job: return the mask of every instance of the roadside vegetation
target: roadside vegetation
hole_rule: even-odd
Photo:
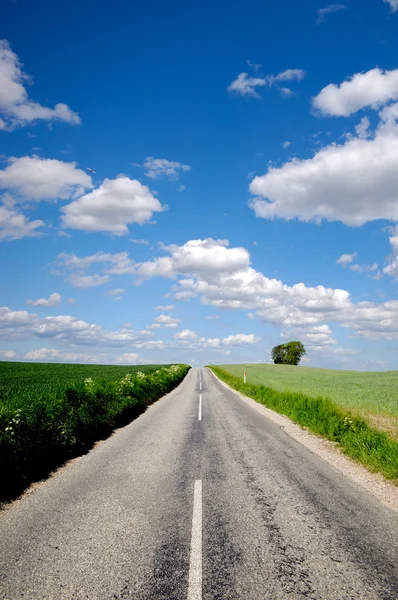
[[[263,385],[282,392],[300,392],[311,397],[318,396],[327,397],[343,409],[352,412],[364,418],[369,424],[386,432],[398,441],[398,371],[380,372],[360,372],[313,368],[301,366],[297,368],[285,365],[257,364],[223,365],[222,369],[237,377],[243,377],[243,372],[247,371],[247,382],[251,384]]]
[[[80,365],[0,363],[0,500],[4,501],[19,494],[28,484],[42,477],[68,459],[87,451],[95,441],[109,435],[113,429],[126,424],[144,411],[146,407],[176,387],[184,378],[190,367],[186,365],[124,367]]]
[[[398,372],[382,373],[362,373],[291,367],[284,365],[224,365],[209,367],[218,377],[233,388],[267,407],[287,416],[300,425],[307,428],[312,432],[337,443],[344,453],[367,466],[372,471],[381,473],[398,484],[398,437],[397,433],[398,411]],[[375,423],[381,423],[382,427],[376,427],[369,418],[371,411],[375,411]],[[243,371],[247,372],[247,384],[243,382]],[[389,429],[386,424],[388,419],[392,422]]]

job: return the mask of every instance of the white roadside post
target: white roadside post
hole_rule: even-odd
[[[244,373],[244,384],[246,384],[246,370]]]

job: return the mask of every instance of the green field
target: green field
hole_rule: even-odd
[[[94,442],[109,435],[113,429],[126,424],[143,412],[146,407],[176,387],[184,378],[190,367],[185,365],[112,366],[90,365],[46,364],[0,362],[0,500],[6,500],[19,494],[29,483],[45,476],[50,471],[67,460],[88,450]]]
[[[154,372],[160,365],[124,366],[70,364],[38,363],[6,362],[0,362],[0,405],[12,404],[16,406],[23,405],[27,399],[37,395],[42,396],[58,393],[63,389],[76,385],[82,384],[85,379],[90,377],[97,382],[105,382],[119,379],[128,374],[140,371],[146,373]]]
[[[237,365],[219,365],[222,369],[237,377],[243,377],[243,372],[247,371],[247,383],[266,386],[282,392],[286,391],[302,393],[313,397],[320,396],[328,398],[343,408],[359,414],[375,426],[388,432],[398,439],[398,371],[380,372],[360,372],[320,369],[300,366],[278,365],[241,364]]]

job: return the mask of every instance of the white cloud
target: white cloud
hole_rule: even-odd
[[[398,10],[398,0],[382,0],[386,3],[388,3],[391,9],[391,12],[397,12]]]
[[[197,334],[193,331],[188,329],[184,329],[174,335],[174,339],[175,339],[180,342],[187,342],[192,341],[197,339]]]
[[[232,273],[238,269],[247,267],[250,262],[250,256],[247,250],[243,248],[228,248],[229,242],[225,240],[215,240],[208,238],[204,240],[191,240],[182,246],[172,245],[162,247],[165,251],[170,253],[173,257],[162,257],[155,260],[137,264],[136,273],[144,278],[155,276],[159,276],[173,278],[177,273],[182,274],[188,274],[194,272],[200,274],[205,274],[209,276],[213,273],[216,275],[221,272]]]
[[[46,159],[35,156],[31,157],[27,156],[19,158],[12,157],[8,159],[8,165],[5,169],[0,171],[0,188],[5,188],[29,200],[49,200],[58,198],[64,200],[69,199],[79,192],[83,193],[84,189],[92,187],[91,177],[83,171],[76,168],[76,163],[68,163],[54,159]]]
[[[392,252],[389,258],[389,262],[387,266],[383,269],[383,273],[387,275],[391,276],[398,280],[398,227],[396,227],[393,233],[393,235],[389,238],[392,249]]]
[[[78,273],[72,273],[69,278],[70,283],[75,287],[80,288],[87,288],[99,286],[108,283],[110,279],[109,275],[100,275],[96,274],[90,275],[86,275]]]
[[[16,358],[17,357],[17,353],[14,351],[0,351],[0,358],[3,360],[11,360]]]
[[[372,264],[374,265],[363,265],[355,264],[351,266],[350,267],[351,270],[355,272],[364,273],[371,273],[375,272],[378,268],[380,266],[376,263]]]
[[[286,98],[290,97],[295,96],[295,92],[294,92],[289,88],[285,87],[281,87],[279,90],[281,94],[281,97]]]
[[[191,240],[182,245],[160,246],[165,255],[151,261],[130,265],[129,272],[142,280],[152,277],[161,277],[173,280],[170,297],[180,300],[199,297],[201,303],[218,309],[243,310],[249,316],[288,330],[299,327],[310,333],[320,333],[309,329],[332,321],[350,329],[359,337],[372,336],[376,339],[398,339],[398,302],[372,303],[354,303],[346,290],[329,288],[322,286],[310,287],[302,283],[289,286],[279,280],[270,278],[250,266],[250,253],[244,248],[230,248],[227,240]],[[61,255],[64,263],[73,265],[78,268],[103,262],[107,267],[115,262],[131,260],[123,252],[118,255],[98,253],[89,257],[80,258],[73,255]],[[179,321],[170,315],[162,314],[149,328],[150,330],[164,328],[177,328]],[[210,347],[221,343],[216,341],[207,343]],[[348,260],[346,265],[353,264]]]
[[[139,342],[135,342],[134,347],[139,349],[154,350],[162,350],[165,348],[166,344],[163,340],[151,340],[149,341]]]
[[[37,362],[43,361],[58,359],[60,358],[60,354],[63,354],[59,350],[55,349],[43,348],[35,349],[26,353],[23,357],[26,360],[39,361]]]
[[[307,350],[316,351],[332,346],[336,345],[337,341],[332,336],[332,331],[326,323],[321,325],[316,325],[311,327],[299,328],[295,328],[285,332],[283,332],[281,337],[285,339],[292,339],[297,338],[304,343]]]
[[[359,124],[356,125],[355,130],[358,137],[364,139],[369,137],[370,135],[369,129],[370,125],[370,121],[368,117],[364,116],[361,120]]]
[[[151,157],[146,157],[143,167],[146,169],[145,175],[150,178],[153,179],[165,178],[171,180],[178,180],[180,176],[180,172],[188,172],[193,169],[191,166],[175,161],[170,161],[166,159],[162,159]]]
[[[43,298],[42,298],[35,300],[28,300],[26,301],[26,305],[43,307],[52,307],[57,306],[59,305],[61,301],[61,297],[59,293],[52,293],[47,299]]]
[[[120,296],[124,293],[124,289],[122,288],[116,288],[107,292],[107,295],[112,296],[110,297]]]
[[[116,362],[123,364],[137,364],[140,358],[139,354],[135,353],[124,353],[116,358]]]
[[[205,318],[209,320],[218,320],[220,317],[220,315],[213,315],[211,316],[206,316]]]
[[[135,273],[136,269],[134,261],[131,260],[127,252],[123,252],[112,254],[99,251],[93,255],[83,257],[79,257],[72,253],[62,253],[58,256],[57,263],[59,269],[55,271],[55,274],[62,275],[66,275],[66,280],[70,282],[73,286],[83,288],[96,286],[105,284],[110,281],[110,275],[126,275]],[[105,273],[101,275],[97,273],[88,274],[87,271],[97,266],[99,264]]]
[[[69,299],[68,297],[67,304],[71,304],[71,305],[75,304],[75,299],[72,297],[70,297]]]
[[[187,301],[188,301],[196,296],[195,292],[189,291],[177,291],[175,294],[175,296],[176,300]]]
[[[235,80],[228,86],[227,90],[235,93],[242,96],[249,96],[255,98],[261,98],[260,94],[256,90],[256,88],[261,87],[265,87],[269,85],[266,79],[261,77],[251,77],[246,73],[244,72],[239,74]]]
[[[241,346],[257,344],[261,339],[253,334],[237,334],[222,338],[207,338],[203,337],[198,340],[198,346],[202,348],[209,348],[216,349],[228,347],[233,346]]]
[[[69,254],[64,252],[58,255],[58,264],[63,267],[66,267],[71,270],[78,269],[85,269],[91,266],[96,263],[110,262],[110,256],[117,256],[104,253],[100,251],[95,254],[91,255],[81,258],[72,253]]]
[[[327,14],[330,14],[347,8],[347,6],[340,4],[331,4],[324,8],[318,9],[317,14],[318,15],[317,24],[319,24],[323,22]]]
[[[340,348],[334,348],[331,350],[332,354],[339,356],[342,358],[349,356],[357,355],[361,353],[359,350],[352,349],[348,348],[342,348],[338,347]]]
[[[320,93],[311,100],[314,108],[324,115],[343,116],[349,116],[357,111],[366,107],[370,107],[375,109],[392,100],[398,100],[398,69],[387,71],[379,68],[375,68],[364,73],[358,73],[354,75],[348,80],[339,85],[331,84],[322,89]]]
[[[152,360],[148,360],[141,357],[138,353],[128,352],[116,356],[103,353],[98,353],[69,351],[60,350],[56,348],[51,348],[44,347],[35,349],[21,355],[14,351],[0,351],[0,360],[17,360],[39,362],[79,363],[86,364],[90,363],[95,364],[149,364],[155,362]],[[146,347],[150,350],[163,349],[159,346],[150,346],[150,341]],[[151,344],[157,344],[156,341]],[[163,345],[163,342],[158,343]]]
[[[271,82],[290,81],[298,81],[303,80],[306,76],[306,72],[301,69],[288,69],[275,76],[272,75],[268,76]]]
[[[74,201],[61,209],[65,213],[62,218],[63,226],[80,230],[94,232],[102,231],[111,233],[118,236],[128,234],[128,225],[136,223],[141,224],[149,221],[152,217],[154,212],[162,212],[166,207],[161,205],[158,199],[154,197],[148,188],[136,180],[132,180],[125,176],[121,176],[113,180],[106,179],[98,188]]]
[[[103,354],[81,353],[70,351],[61,351],[57,349],[49,348],[40,348],[28,352],[21,357],[24,360],[42,362],[53,362],[80,363],[101,363],[106,362],[107,355]]]
[[[147,329],[171,328],[177,328],[178,324],[179,324],[180,320],[176,318],[174,318],[170,315],[161,314],[155,319],[154,323],[148,326]]]
[[[200,338],[199,342],[203,347],[218,348],[220,347],[221,343],[221,339],[219,338]]]
[[[172,288],[175,299],[199,297],[203,304],[213,306],[219,309],[238,309],[250,312],[262,321],[288,329],[299,327],[307,329],[330,322],[335,322],[354,331],[356,336],[362,337],[371,336],[377,339],[398,339],[398,301],[391,301],[380,304],[362,302],[355,304],[346,290],[329,288],[322,286],[310,287],[302,283],[289,286],[278,280],[269,278],[251,267],[249,253],[244,248],[228,248],[227,240],[194,240],[183,245],[162,247],[171,256],[156,259],[151,263],[136,263],[137,274],[143,278],[157,276],[177,279]],[[217,257],[218,246],[228,253],[211,265],[211,256]]]
[[[130,239],[130,242],[134,244],[146,245],[147,247],[149,244],[149,242],[147,240],[143,239]]]
[[[37,315],[29,313],[28,311],[13,311],[6,307],[0,307],[0,330],[2,330],[2,337],[6,337],[7,332],[14,333],[25,328],[29,328],[29,326],[37,321]]]
[[[346,318],[342,320],[342,326],[354,329],[357,337],[364,339],[375,339],[398,340],[398,301],[388,301],[384,303],[379,304],[368,302],[361,302],[354,306],[346,314],[341,316]]]
[[[3,204],[4,205],[0,205],[0,240],[17,240],[26,237],[33,237],[40,236],[41,232],[37,231],[45,225],[43,221],[38,219],[33,221],[31,221],[22,213],[11,206]]]
[[[398,120],[398,103],[392,103],[380,109],[379,116],[383,124],[384,122],[384,130],[389,131],[394,130],[396,123]]]
[[[341,264],[344,267],[353,262],[357,255],[357,252],[355,252],[351,254],[342,254],[336,262],[337,264]]]
[[[259,77],[251,77],[245,72],[239,74],[235,80],[228,86],[227,90],[242,96],[247,96],[255,98],[259,98],[261,97],[257,90],[259,88],[277,86],[280,82],[293,81],[299,81],[305,78],[306,72],[301,69],[288,69],[276,75],[270,75]],[[282,95],[290,95],[294,93],[288,88],[277,88],[281,91]]]
[[[378,270],[379,266],[377,263],[370,265],[361,265],[356,263],[352,264],[357,256],[357,252],[350,254],[343,254],[335,263],[340,264],[344,267],[349,267],[349,269],[355,272],[362,273],[373,273]],[[368,275],[369,276],[376,279],[380,279],[381,277],[380,270],[376,276],[372,276]]]
[[[30,99],[24,85],[30,78],[23,73],[22,66],[16,53],[12,51],[7,40],[0,40],[0,114],[3,116],[0,119],[0,129],[7,131],[11,131],[17,127],[32,123],[38,120],[53,121],[61,121],[73,124],[80,124],[80,118],[78,114],[74,112],[64,103],[57,103],[53,109],[42,105]]]
[[[247,60],[246,63],[247,63],[249,67],[253,68],[255,72],[257,72],[261,69],[262,65],[262,64],[257,63],[253,63],[249,60]]]
[[[283,149],[287,149],[291,144],[291,141],[285,141],[281,144]]]
[[[164,311],[171,311],[175,309],[175,305],[171,304],[172,305],[163,305],[157,306],[154,308],[155,310]]]
[[[65,268],[69,271],[83,271],[97,264],[107,265],[107,273],[112,274],[122,275],[134,273],[136,269],[134,261],[131,260],[127,252],[114,253],[116,254],[100,252],[99,250],[97,253],[82,258],[72,253],[63,253],[59,254],[57,263],[61,268]]]
[[[332,144],[323,148],[315,154],[313,158],[304,160],[292,159],[279,168],[270,167],[266,175],[254,177],[249,190],[258,197],[253,199],[250,205],[258,217],[269,219],[277,218],[319,222],[323,219],[330,221],[340,221],[349,226],[360,226],[367,222],[380,219],[398,221],[398,204],[397,200],[398,178],[398,128],[394,121],[389,120],[380,124],[373,139],[351,138],[341,145]]]
[[[227,337],[223,338],[222,343],[224,345],[230,346],[252,344],[256,344],[261,339],[253,334],[237,334],[235,335],[231,335]]]
[[[113,331],[106,330],[99,325],[90,323],[70,315],[49,316],[41,318],[37,314],[26,311],[13,311],[7,307],[0,307],[0,330],[2,339],[18,339],[27,340],[31,338],[47,338],[57,340],[66,344],[81,346],[96,346],[135,347],[146,342],[151,335],[149,331],[136,331],[125,327],[119,330]]]

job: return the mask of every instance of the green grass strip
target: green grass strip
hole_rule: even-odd
[[[337,443],[344,453],[367,467],[371,471],[380,473],[398,485],[398,443],[392,439],[385,433],[372,428],[362,418],[342,409],[327,398],[321,397],[311,397],[301,393],[289,392],[281,392],[262,385],[244,384],[242,379],[233,376],[219,367],[210,365],[210,368],[217,377],[236,390],[269,408],[288,417],[293,421],[315,433]]]

